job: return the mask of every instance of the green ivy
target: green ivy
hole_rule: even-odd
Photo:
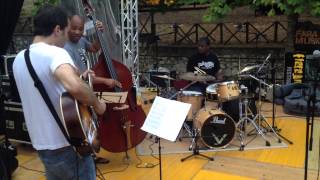
[[[39,9],[45,4],[47,4],[58,5],[60,2],[60,0],[35,0],[34,2],[33,11],[32,9],[33,16],[38,10]]]
[[[204,20],[209,21],[215,21],[220,19],[230,12],[233,8],[248,5],[254,9],[258,9],[260,7],[273,7],[267,12],[268,16],[275,16],[276,14],[275,8],[279,8],[283,14],[288,15],[294,15],[294,14],[298,15],[304,13],[308,13],[308,12],[312,15],[316,16],[320,16],[320,0],[178,0],[177,3],[182,4],[190,4],[194,3],[203,4],[209,4],[205,17],[204,15]]]

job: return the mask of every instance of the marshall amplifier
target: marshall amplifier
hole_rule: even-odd
[[[4,109],[2,121],[3,119],[5,123],[5,130],[7,135],[10,140],[30,144],[30,139],[25,122],[21,103],[19,102],[8,101],[4,101]]]

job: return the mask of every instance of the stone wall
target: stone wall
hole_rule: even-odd
[[[214,51],[217,55],[220,61],[223,72],[227,79],[236,79],[239,72],[241,70],[245,67],[251,65],[262,64],[266,57],[271,53],[270,64],[271,68],[271,61],[275,61],[276,73],[277,82],[282,83],[284,67],[284,49],[241,49],[237,48],[233,49],[220,48],[218,49],[214,49]],[[166,69],[170,71],[175,71],[174,75],[175,74],[180,74],[186,72],[186,66],[188,59],[192,53],[196,53],[196,48],[191,49],[185,49],[186,56],[178,56],[171,54],[156,57],[151,55],[140,55],[139,64],[140,72],[144,73],[153,70],[155,70],[154,67],[157,63],[161,69]],[[271,72],[265,72],[268,74],[267,78],[271,78]]]

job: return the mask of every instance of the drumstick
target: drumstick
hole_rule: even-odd
[[[206,72],[195,66],[194,65],[194,69],[198,72],[203,75],[206,75]]]

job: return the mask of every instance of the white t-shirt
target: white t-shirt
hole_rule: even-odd
[[[27,68],[24,56],[25,49],[16,56],[13,65],[13,72],[17,87],[21,98],[25,120],[33,147],[37,150],[43,150],[47,149],[52,150],[64,147],[69,145],[51,113],[49,109],[38,90],[34,85],[34,82]],[[45,88],[61,120],[61,115],[59,99],[61,95],[65,90],[61,83],[54,78],[54,73],[57,67],[63,64],[70,64],[74,67],[74,63],[68,53],[62,48],[46,44],[41,42],[41,43],[32,44],[30,47],[30,57],[32,65]]]

